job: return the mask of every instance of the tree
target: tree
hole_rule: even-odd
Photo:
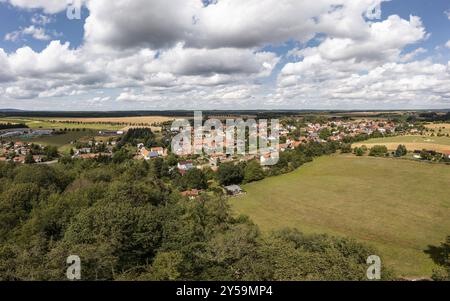
[[[399,145],[395,153],[396,158],[397,157],[401,157],[406,155],[407,153],[407,149],[405,145]]]
[[[229,201],[224,196],[203,194],[194,202],[186,202],[176,191],[174,183],[158,177],[151,171],[158,169],[150,163],[132,161],[103,163],[92,160],[76,160],[65,165],[55,164],[51,166],[33,165],[0,164],[0,280],[65,280],[66,257],[70,254],[77,254],[82,260],[82,280],[194,280],[359,280],[364,279],[367,267],[366,256],[378,253],[367,246],[350,240],[330,237],[324,235],[308,236],[294,230],[279,231],[273,234],[264,233],[247,217],[234,215],[230,209]],[[231,182],[244,178],[257,178],[261,170],[255,160],[247,165],[222,164],[222,176]],[[308,159],[303,151],[290,151],[285,158],[287,167]],[[331,152],[333,148],[314,146],[309,150],[313,153]],[[186,179],[194,181],[202,177],[199,171],[192,171]],[[389,274],[384,267],[383,277]]]
[[[221,185],[224,185],[241,184],[244,178],[244,174],[242,166],[240,164],[236,165],[233,163],[227,163],[219,165],[218,174],[217,172],[218,179]]]
[[[324,128],[319,131],[319,137],[324,140],[326,140],[332,135],[329,129],[328,128]]]
[[[56,146],[46,146],[43,151],[44,156],[46,156],[48,160],[49,160],[53,159],[58,158],[58,150]]]
[[[32,164],[36,163],[34,159],[33,154],[30,152],[29,151],[25,157],[25,164]]]
[[[183,259],[182,254],[176,251],[172,251],[170,252],[161,252],[157,254],[150,269],[150,272],[140,277],[141,280],[164,281],[173,281],[178,280],[181,275],[180,269]]]
[[[440,266],[434,270],[432,278],[437,281],[450,281],[450,236],[448,236],[445,242],[438,247],[434,247],[433,253],[435,262]]]
[[[342,144],[341,149],[341,153],[350,153],[352,152],[352,148],[350,143],[344,143],[346,144]]]
[[[426,160],[431,161],[433,158],[432,154],[428,151],[424,149],[422,150],[420,155],[422,160]]]
[[[127,159],[131,158],[131,156],[127,150],[123,148],[120,149],[113,153],[112,159],[114,163],[121,163],[127,160]]]
[[[149,128],[133,128],[128,130],[126,134],[122,137],[120,144],[124,145],[128,143],[134,145],[132,146],[136,146],[138,143],[142,143],[146,146],[149,147],[154,146],[155,140],[154,142],[155,136],[151,129]]]
[[[281,281],[342,280],[366,280],[366,272],[367,268],[366,261],[369,255],[376,254],[373,249],[350,239],[344,238],[337,238],[326,235],[306,235],[294,229],[286,229],[273,233],[262,248],[262,253],[268,259],[269,263],[273,268],[273,272],[272,280]],[[382,276],[385,280],[390,279],[392,275],[389,269],[385,269]]]
[[[244,170],[244,183],[248,183],[261,180],[265,178],[265,174],[263,169],[262,168],[260,163],[254,160],[249,162],[246,166]]]
[[[135,207],[128,203],[105,203],[83,210],[73,218],[65,233],[64,237],[53,250],[55,257],[52,262],[61,260],[60,255],[74,252],[83,258],[83,279],[88,280],[113,280],[116,273],[130,269],[148,260],[153,258],[159,245],[161,237],[161,230],[157,221],[158,216],[150,205]]]
[[[206,175],[202,172],[204,171],[195,168],[185,172],[187,173],[180,178],[182,188],[185,189],[206,189],[208,186]]]
[[[370,149],[369,156],[380,157],[381,157],[385,156],[388,151],[387,147],[383,145],[376,145]]]
[[[356,148],[355,148],[354,152],[356,155],[357,156],[364,156],[365,152],[366,152],[363,147],[358,147]]]

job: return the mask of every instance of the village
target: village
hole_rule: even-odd
[[[201,155],[193,155],[189,153],[183,153],[183,146],[171,150],[169,145],[145,145],[145,143],[138,143],[132,146],[134,154],[132,159],[146,161],[158,158],[163,159],[174,153],[178,158],[176,168],[182,176],[191,169],[210,170],[216,172],[221,164],[245,162],[255,160],[266,166],[266,161],[271,159],[271,153],[290,151],[310,142],[323,143],[330,142],[347,143],[356,137],[382,137],[400,135],[411,135],[420,134],[423,128],[412,123],[399,125],[391,121],[364,120],[336,120],[319,123],[306,123],[300,124],[294,120],[282,120],[277,129],[279,136],[278,150],[275,146],[275,138],[269,135],[264,136],[258,125],[253,128],[249,128],[249,134],[246,141],[255,141],[259,140],[268,143],[267,153],[262,154],[249,152],[245,141],[227,141],[227,127],[222,131],[202,129],[200,136],[192,129],[192,149],[201,149]],[[16,129],[2,130],[0,138],[0,162],[48,164],[56,163],[61,154],[56,150],[42,144],[29,142],[23,142],[19,139],[40,136],[50,136],[54,132],[44,129],[34,130],[23,128],[25,129]],[[97,135],[102,139],[94,138],[87,141],[71,141],[69,146],[71,159],[88,159],[111,158],[116,150],[118,145],[126,131],[98,131]],[[235,195],[241,192],[239,187],[226,187],[230,194]],[[172,129],[166,124],[164,129],[172,137],[180,132]],[[415,149],[415,158],[419,159],[426,154]],[[185,192],[187,196],[192,197],[199,194],[196,190]],[[227,147],[242,151],[231,154],[226,151]]]
[[[382,122],[374,120],[361,120],[359,121],[335,121],[324,123],[309,123],[300,128],[288,122],[282,122],[278,129],[279,137],[278,151],[282,152],[295,149],[304,143],[313,142],[324,143],[328,141],[344,141],[346,137],[355,137],[363,134],[370,135],[377,132],[382,136],[396,134],[397,125],[392,122]],[[182,161],[177,165],[181,173],[185,172],[192,168],[203,168],[208,167],[214,170],[222,163],[249,161],[257,159],[263,163],[271,156],[266,154],[259,156],[255,154],[235,155],[226,154],[225,149],[228,145],[225,135],[226,130],[219,133],[221,137],[221,145],[210,138],[218,135],[214,129],[210,132],[204,130],[201,137],[195,137],[194,130],[192,132],[193,148],[203,147],[205,154],[193,160]],[[33,152],[34,163],[41,163],[43,159],[42,155],[34,155],[41,152],[46,146],[29,142],[21,142],[20,138],[26,138],[52,135],[52,130],[34,130],[26,129],[16,129],[2,130],[0,134],[0,161],[12,161],[16,163],[25,163],[26,155]],[[102,156],[111,157],[120,138],[125,132],[115,132],[99,131],[99,135],[116,138],[105,141],[98,141],[94,139],[83,143],[75,141],[71,141],[70,154],[73,159],[94,159]],[[148,160],[167,157],[171,153],[183,156],[183,148],[171,150],[167,147],[158,146],[152,147],[147,147],[142,143],[138,143],[136,147],[135,160]],[[261,138],[261,131],[251,131],[248,140]],[[420,131],[410,123],[408,133],[415,134]],[[233,148],[245,149],[245,145],[233,141]],[[266,139],[271,143],[276,140],[270,136]],[[275,147],[269,147],[268,151],[275,152]],[[217,151],[222,146],[225,151]],[[176,134],[176,130],[171,133]]]

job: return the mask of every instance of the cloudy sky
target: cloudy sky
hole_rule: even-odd
[[[169,0],[86,0],[81,3],[81,19],[72,18],[77,12],[72,10],[68,17],[66,8],[74,6],[65,0],[0,0],[0,108],[13,108],[33,110],[112,110],[135,109],[383,109],[450,108],[450,0]]]

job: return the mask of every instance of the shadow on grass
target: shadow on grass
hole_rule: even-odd
[[[445,265],[449,263],[450,263],[450,236],[449,236],[446,241],[439,246],[435,246],[429,245],[427,249],[424,252],[429,255],[432,260],[437,264],[441,266]]]

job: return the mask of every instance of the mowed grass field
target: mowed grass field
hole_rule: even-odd
[[[424,149],[438,151],[450,151],[450,137],[442,137],[420,136],[397,136],[395,137],[380,138],[374,139],[370,139],[366,141],[354,144],[353,147],[359,147],[363,145],[367,146],[369,148],[375,145],[384,145],[390,150],[396,150],[399,144],[404,144],[409,151],[420,150]]]
[[[372,245],[378,249],[385,263],[394,268],[398,276],[411,277],[430,277],[435,266],[429,255],[425,253],[429,246],[438,246],[450,233],[450,166],[429,164],[404,160],[336,155],[317,159],[294,172],[243,186],[246,194],[240,197],[232,198],[230,202],[235,213],[248,215],[264,232],[287,227],[294,227],[306,233],[327,233],[333,235],[350,237]]]

